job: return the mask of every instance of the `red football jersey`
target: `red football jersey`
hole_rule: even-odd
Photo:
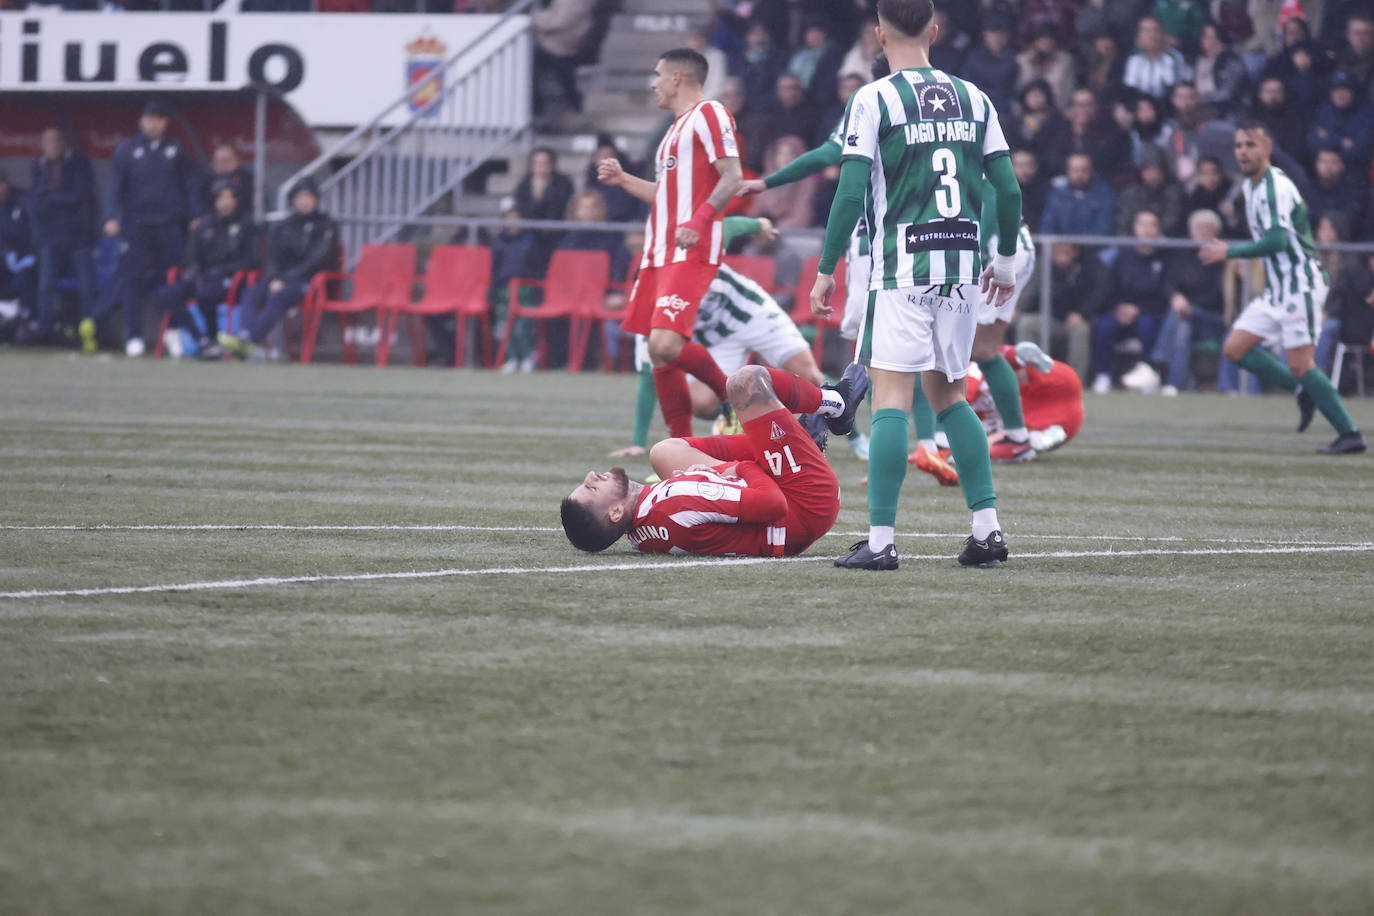
[[[773,557],[783,556],[787,534],[784,524],[788,503],[778,485],[756,464],[740,461],[736,466],[738,478],[719,473],[726,465],[719,465],[716,470],[682,472],[645,489],[635,506],[633,522],[627,538],[639,552],[650,554],[692,554]]]
[[[644,254],[640,267],[658,267],[687,261],[718,265],[723,253],[723,212],[718,212],[710,224],[709,237],[704,237],[690,249],[677,248],[675,240],[678,227],[688,221],[716,187],[719,177],[713,165],[719,159],[739,156],[733,117],[720,102],[704,99],[673,123],[657,149],[655,200],[646,224]]]
[[[1041,430],[1058,424],[1065,429],[1068,439],[1072,439],[1081,428],[1085,416],[1081,381],[1075,371],[1065,363],[1055,360],[1049,373],[1043,373],[1033,370],[1028,371],[1028,383],[1021,388],[1024,417],[1028,428]]]

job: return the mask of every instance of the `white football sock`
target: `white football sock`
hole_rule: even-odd
[[[918,441],[918,446],[928,452],[933,454],[938,451],[938,447],[934,439],[922,439]]]
[[[822,400],[818,413],[826,417],[837,417],[842,415],[846,406],[845,400],[836,390],[829,388],[821,388]]]
[[[1009,428],[1003,430],[1005,438],[1016,444],[1021,444],[1026,443],[1029,439],[1029,432],[1027,428],[1023,426],[1013,429]]]
[[[868,543],[870,550],[876,553],[881,552],[894,543],[895,528],[891,526],[871,526]]]
[[[950,447],[948,437],[943,431],[937,431],[935,438],[935,442],[940,449],[949,449]]]
[[[971,532],[974,538],[981,541],[985,540],[993,531],[1000,530],[996,509],[991,507],[974,511],[972,521]]]

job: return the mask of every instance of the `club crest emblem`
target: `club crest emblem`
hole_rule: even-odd
[[[448,47],[441,39],[427,32],[405,45],[406,57],[406,67],[405,78],[407,87],[415,87],[434,71],[441,69]],[[427,118],[437,113],[437,102],[443,94],[445,77],[441,74],[418,88],[411,89],[408,102],[410,112],[422,112]]]
[[[774,421],[771,426],[770,435],[770,440],[777,442],[786,438],[786,432]]]
[[[924,120],[947,120],[962,119],[964,115],[958,96],[952,85],[945,83],[924,83],[914,86],[917,98],[920,118]]]

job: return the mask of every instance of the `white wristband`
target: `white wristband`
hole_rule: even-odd
[[[993,281],[1000,285],[1010,286],[1015,284],[1014,255],[1010,256],[998,253],[993,256],[992,266],[993,270]]]

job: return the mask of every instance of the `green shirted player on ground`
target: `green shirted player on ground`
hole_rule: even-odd
[[[859,344],[859,362],[868,367],[874,392],[868,494],[871,533],[835,564],[840,567],[895,570],[899,561],[893,541],[897,507],[907,465],[907,415],[917,376],[949,439],[967,504],[973,513],[972,530],[958,558],[962,565],[987,565],[1007,560],[1008,548],[999,524],[986,433],[963,394],[981,302],[1002,307],[1015,291],[1014,257],[1021,220],[1021,197],[998,116],[986,95],[972,84],[930,67],[929,48],[937,33],[932,0],[879,0],[877,36],[895,72],[858,90],[849,103],[844,130],[844,162],[811,304],[816,315],[829,316],[834,270],[866,203],[872,266],[869,297]],[[991,264],[984,267],[980,244],[981,198],[989,188],[995,197],[999,245]]]
[[[1219,263],[1230,258],[1264,258],[1267,280],[1267,291],[1245,308],[1222,347],[1225,357],[1268,383],[1297,394],[1300,416],[1298,431],[1305,431],[1318,409],[1338,433],[1336,440],[1317,451],[1324,454],[1352,454],[1366,451],[1366,443],[1345,408],[1336,388],[1315,363],[1316,323],[1328,293],[1329,282],[1317,258],[1307,208],[1291,178],[1271,163],[1273,140],[1260,122],[1245,122],[1235,133],[1235,156],[1244,178],[1242,189],[1253,242],[1229,245],[1218,239],[1205,244],[1198,255],[1205,264]],[[1277,342],[1287,351],[1286,367],[1264,347]]]

